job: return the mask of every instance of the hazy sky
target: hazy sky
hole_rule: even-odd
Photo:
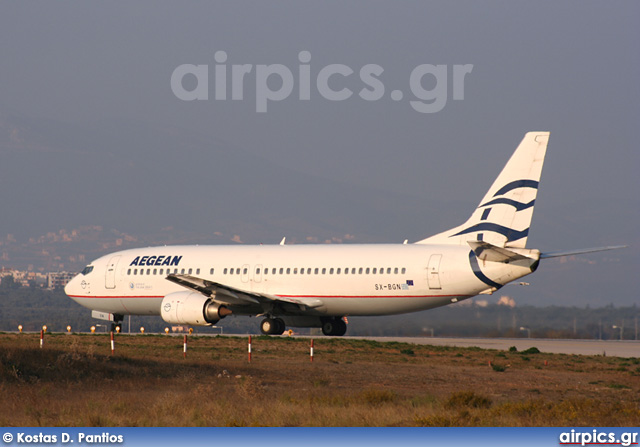
[[[341,186],[348,196],[350,188],[401,197],[412,207],[451,203],[423,216],[455,226],[471,212],[527,130],[551,130],[551,138],[529,244],[551,250],[639,242],[639,153],[636,133],[640,120],[640,4],[634,1],[608,2],[569,1],[313,2],[182,2],[132,2],[4,2],[0,8],[0,117],[18,116],[36,127],[45,141],[57,138],[56,147],[69,146],[153,163],[154,169],[173,174],[172,201],[207,208],[191,194],[190,164],[204,177],[212,160],[199,164],[199,155],[178,143],[187,134],[242,154],[242,182],[249,183],[271,164],[296,173],[302,183],[306,177]],[[631,275],[640,265],[636,247],[611,257],[595,256],[596,267],[576,260],[577,278],[604,275],[580,290],[584,293],[602,285],[588,300],[590,304],[637,303],[637,280]],[[70,211],[38,220],[19,204],[20,197],[56,191],[46,172],[52,165],[30,164],[30,181],[17,188],[16,180],[2,182],[2,210],[13,209],[12,218],[0,217],[0,235],[18,231],[34,220],[74,226],[64,219],[80,219]],[[148,173],[141,186],[135,176],[113,179],[99,167],[75,186],[89,191],[92,175],[121,185],[114,189],[112,212],[124,230],[145,216],[145,203],[154,193]],[[412,106],[411,72],[423,64],[440,65],[446,70],[446,103],[438,113],[419,113]],[[285,100],[267,102],[267,113],[257,113],[258,66],[282,65],[293,74],[294,88]],[[208,65],[208,100],[182,101],[171,90],[171,74],[182,64]],[[445,228],[406,224],[401,214],[386,217],[384,229],[367,231],[383,242],[420,239]],[[320,72],[332,64],[341,64],[354,72],[348,76],[334,75],[328,79],[332,90],[348,89],[354,93],[348,100],[328,101],[317,84]],[[369,85],[362,81],[360,69],[373,63],[384,71],[376,77],[385,88],[381,99],[364,101],[358,93]],[[283,219],[311,211],[329,215],[333,212],[331,202],[296,202],[295,207],[282,209]],[[216,99],[216,53],[225,51],[228,82],[227,100]],[[155,129],[176,129],[177,142],[168,158],[157,151]],[[231,100],[231,67],[249,63],[241,100]],[[455,100],[454,74],[454,65],[473,65],[464,79],[464,99]],[[309,66],[309,100],[300,100],[300,65]],[[424,93],[443,86],[444,78],[426,75],[418,85]],[[121,196],[137,196],[139,213],[118,211]],[[88,212],[106,206],[79,195],[75,206]],[[352,223],[364,226],[373,219],[353,207]],[[115,138],[116,144],[96,142],[97,129]],[[224,194],[233,198],[235,187],[225,176]],[[357,233],[358,229],[335,226],[336,234]],[[180,215],[181,222],[199,220],[199,214]],[[271,76],[268,88],[277,90],[282,82]],[[311,61],[302,65],[298,53],[308,51]],[[196,78],[186,76],[183,86],[193,89]],[[8,154],[0,152],[5,161],[5,179],[9,179]],[[403,91],[403,100],[391,99],[393,90]],[[303,184],[290,184],[292,191],[304,190]]]

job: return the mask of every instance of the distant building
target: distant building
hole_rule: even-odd
[[[12,277],[13,281],[17,284],[23,287],[29,287],[33,285],[40,287],[45,287],[48,282],[48,276],[37,272],[27,271],[20,271],[15,269],[7,268],[2,268],[0,271],[0,284],[3,278],[8,277]]]
[[[47,288],[49,289],[62,288],[77,274],[70,272],[50,272],[47,276]]]

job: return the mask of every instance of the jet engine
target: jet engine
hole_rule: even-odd
[[[185,292],[176,292],[166,295],[162,301],[161,306],[161,315],[164,321],[168,323],[207,326],[213,325],[226,316],[233,312],[226,307],[214,302],[209,298],[197,292],[183,291]]]

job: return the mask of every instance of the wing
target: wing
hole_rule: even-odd
[[[206,296],[211,297],[214,301],[230,305],[252,305],[273,304],[278,302],[298,305],[302,310],[319,307],[324,304],[321,300],[310,298],[288,298],[267,294],[248,291],[225,285],[217,282],[204,279],[189,275],[181,274],[170,274],[166,279],[189,289],[197,291]]]

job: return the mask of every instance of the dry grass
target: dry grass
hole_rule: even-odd
[[[309,363],[307,339],[253,337],[253,363],[247,363],[247,339],[230,337],[190,337],[187,360],[182,358],[182,338],[163,336],[117,336],[115,356],[111,356],[108,335],[47,335],[45,349],[38,349],[38,335],[0,334],[0,392],[4,399],[0,411],[0,425],[5,426],[592,426],[634,426],[640,418],[640,361],[635,359],[539,354],[526,356],[520,353],[324,338],[315,340],[315,362]],[[497,373],[492,365],[499,365],[505,370]]]

